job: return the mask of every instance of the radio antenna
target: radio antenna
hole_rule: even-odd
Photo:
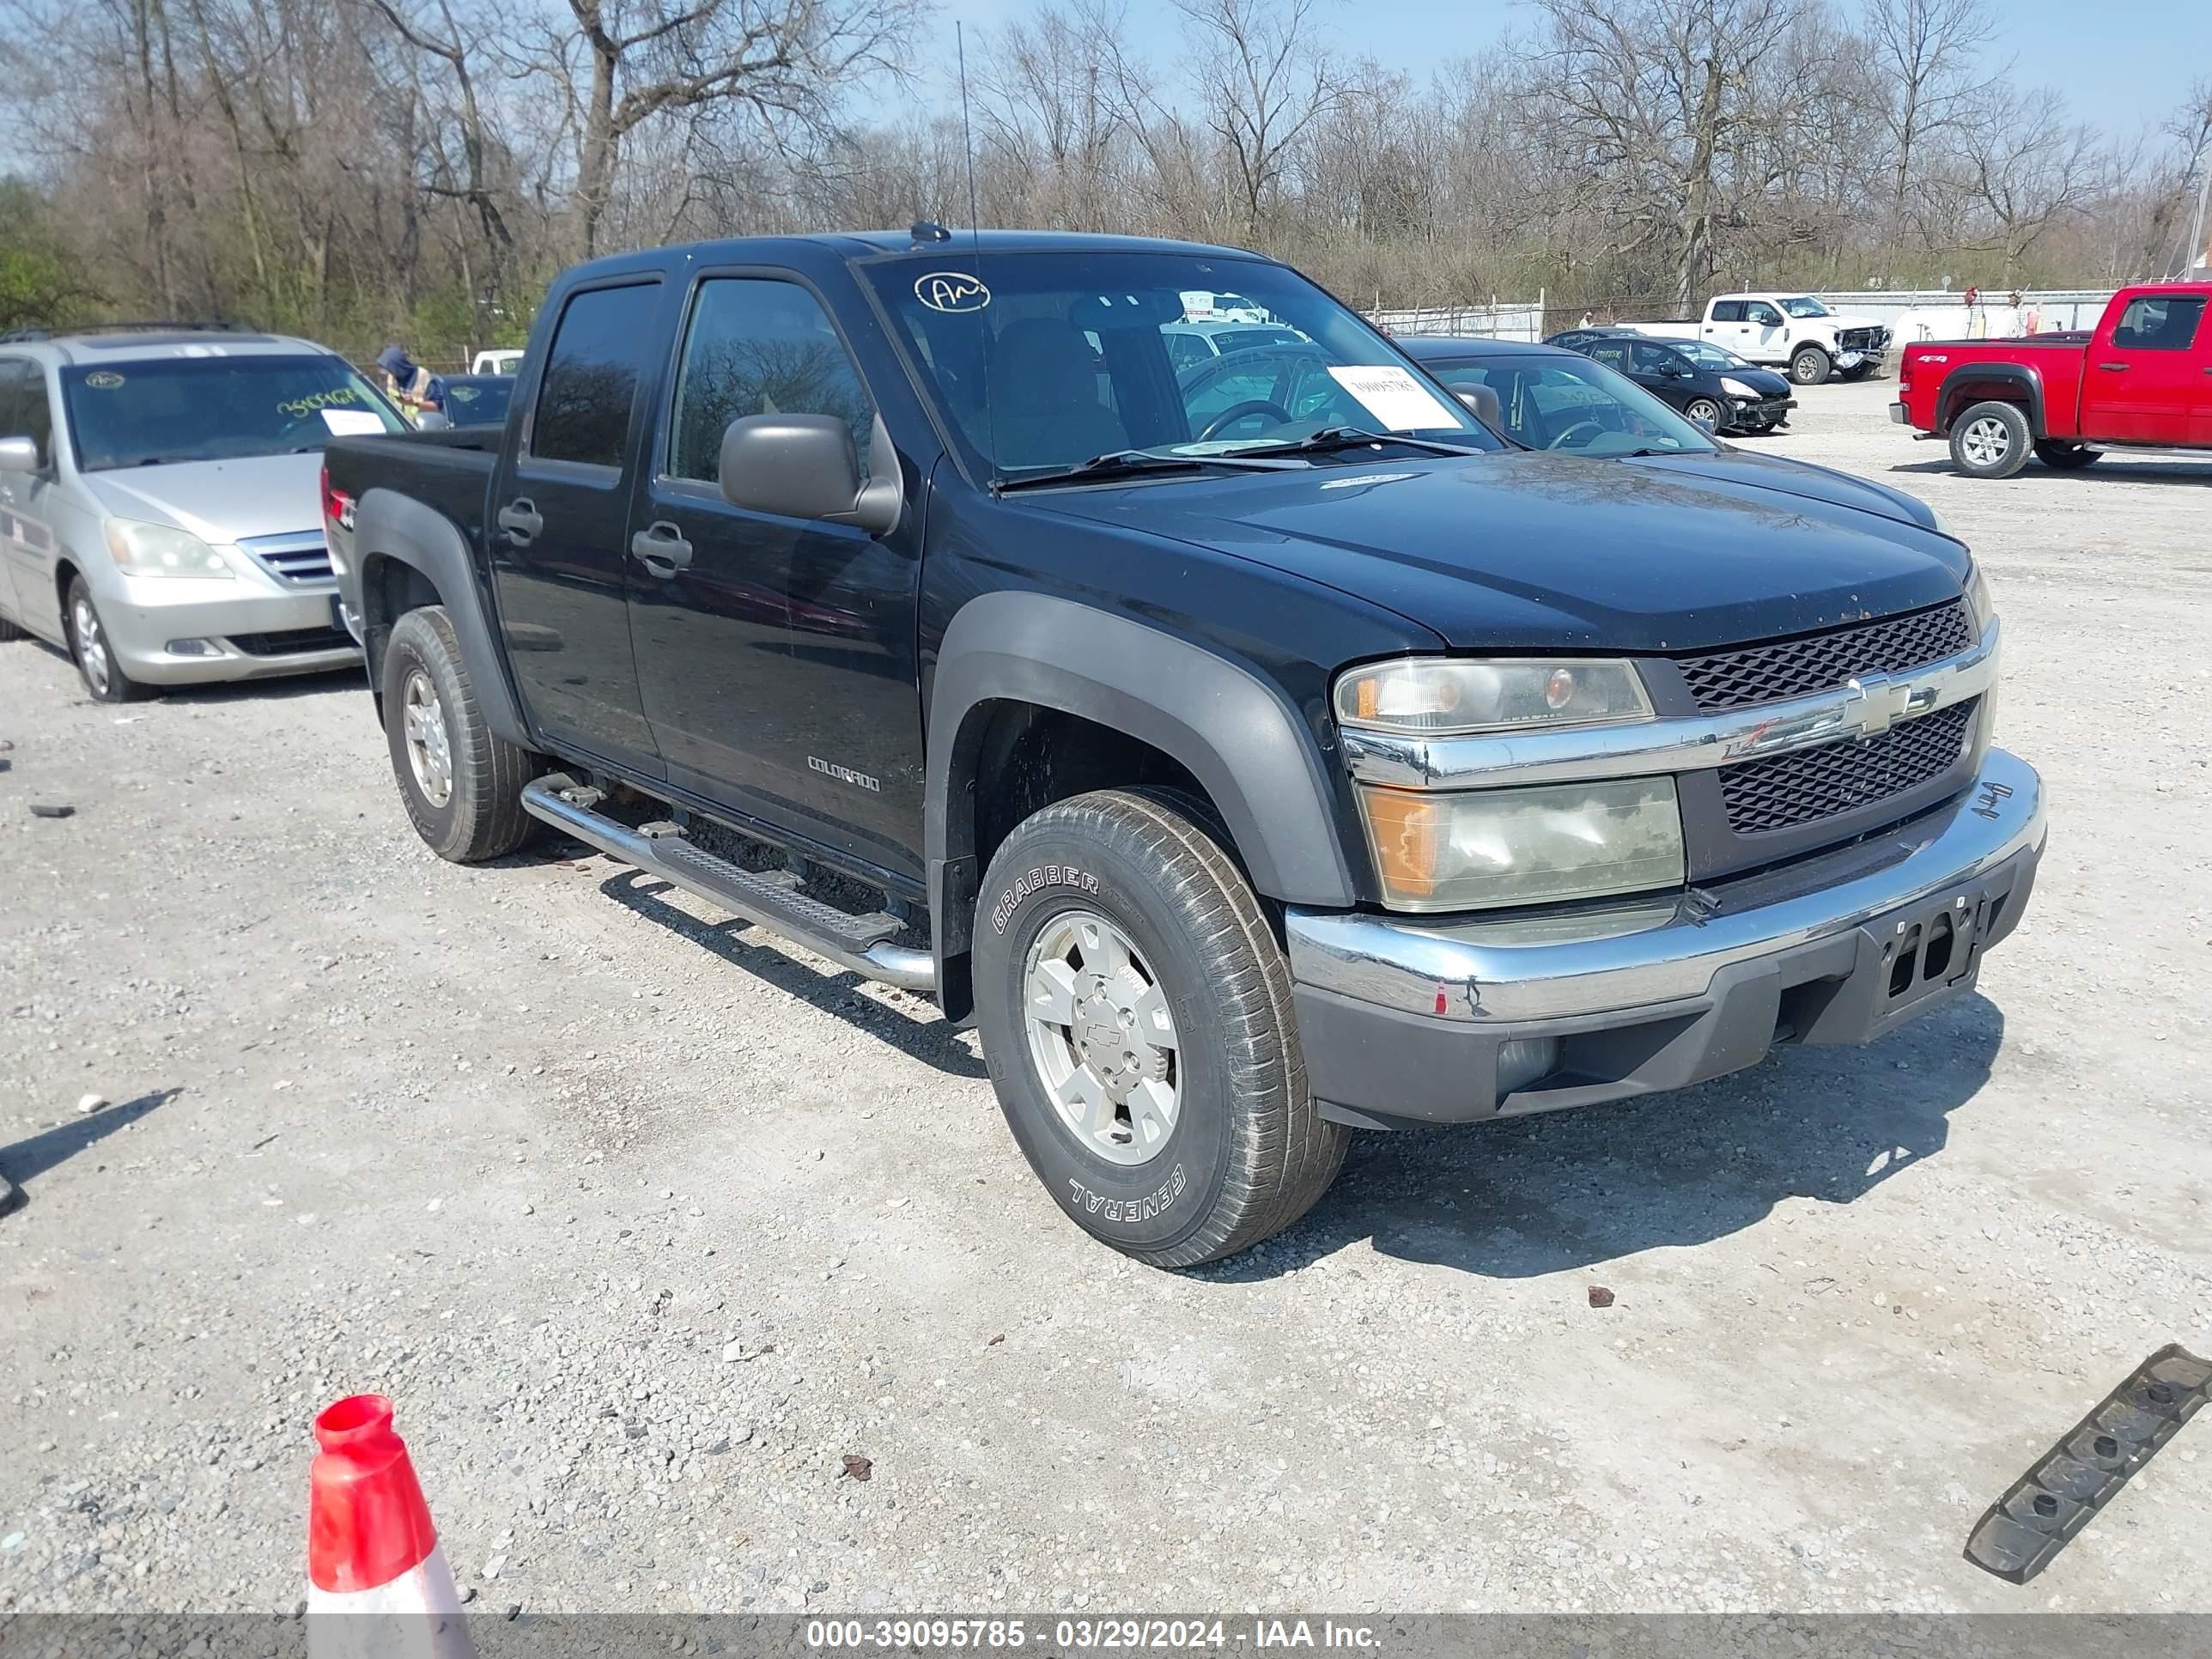
[[[956,19],[956,45],[962,109],[963,150],[969,210],[971,247],[975,279],[983,285],[975,162],[969,112],[969,100],[964,55],[964,22]],[[981,308],[975,313],[979,335],[981,373],[980,394],[993,474],[990,487],[996,492],[999,465],[989,393],[992,333]]]

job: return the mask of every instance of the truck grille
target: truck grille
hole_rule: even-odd
[[[1893,726],[1885,733],[1863,742],[1839,741],[1721,769],[1719,775],[1723,805],[1730,828],[1738,835],[1753,835],[1812,823],[1891,799],[1940,777],[1960,760],[1972,738],[1978,699],[1971,699]]]
[[[1677,665],[1700,711],[1721,711],[1830,690],[1869,674],[1900,672],[1957,654],[1973,644],[1973,632],[1963,599],[1928,610],[1802,638],[1680,659]]]
[[[329,580],[333,573],[325,538],[320,532],[308,532],[243,538],[237,544],[271,574],[286,582],[306,583]]]

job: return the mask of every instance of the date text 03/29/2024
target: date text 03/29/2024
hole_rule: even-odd
[[[1371,1650],[1380,1644],[1372,1626],[1299,1619],[1256,1619],[1247,1620],[1122,1617],[1030,1621],[1019,1619],[939,1619],[810,1620],[803,1632],[807,1647],[825,1650],[1005,1651],[1033,1647],[1060,1651],[1328,1649]]]

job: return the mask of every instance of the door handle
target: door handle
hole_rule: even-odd
[[[631,550],[654,577],[669,580],[691,562],[694,549],[675,524],[659,520],[633,537]]]
[[[518,500],[501,508],[496,516],[496,521],[510,543],[518,547],[526,547],[543,530],[544,522],[532,501],[526,498]]]
[[[2104,362],[2098,365],[2100,370],[2107,372],[2125,372],[2130,366],[2126,362]]]

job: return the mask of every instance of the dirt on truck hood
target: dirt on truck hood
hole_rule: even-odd
[[[1284,570],[1389,608],[1463,648],[1675,651],[1790,635],[1942,602],[1960,593],[1970,562],[1961,544],[1908,520],[1894,497],[1818,468],[1765,468],[1724,454],[1627,461],[1528,453],[1457,459],[1423,459],[1030,495],[1025,505],[1188,543]]]

